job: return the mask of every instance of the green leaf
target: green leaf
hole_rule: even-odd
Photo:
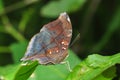
[[[65,80],[65,79],[70,72],[68,69],[68,67],[64,64],[57,64],[55,65],[48,65],[50,66],[46,65],[48,66],[44,65],[39,65],[33,74],[33,76],[32,76],[27,80]],[[65,60],[69,61],[70,65],[70,67],[73,69],[79,62],[80,64],[80,60],[73,52],[69,50],[69,57]]]
[[[37,66],[39,64],[35,61],[33,62],[31,62],[25,65],[21,64],[17,65],[11,65],[4,67],[0,67],[0,79],[3,78],[5,80],[27,80],[27,79],[33,72]]]
[[[95,79],[96,80],[95,78],[99,75],[103,74],[101,73],[103,72],[112,66],[118,63],[120,63],[120,53],[116,54],[112,56],[103,56],[96,54],[94,54],[87,57],[89,58],[86,59],[74,68],[73,72],[71,72],[67,78],[67,80],[91,80]],[[112,77],[113,78],[115,75],[112,76]]]
[[[14,76],[14,80],[27,80],[29,77],[34,71],[38,65],[38,62],[36,61],[32,62],[31,62],[25,65],[22,64],[19,68]]]
[[[38,67],[38,62],[36,61],[32,61],[28,62],[28,64],[24,65],[23,66],[23,62],[20,66],[20,64],[15,66],[14,65],[10,67],[8,65],[5,69],[5,67],[0,68],[0,77],[2,77],[6,80],[28,80],[26,79],[31,80],[51,80],[49,79],[53,80],[57,80],[55,79],[60,80],[64,80],[67,76],[69,72],[69,71],[65,65],[63,64],[49,65],[51,66],[45,65],[39,65]],[[70,65],[72,69],[79,63],[80,63],[80,59],[71,51],[69,51],[69,57],[67,59],[70,63]],[[36,68],[37,66],[37,70]]]
[[[99,75],[95,78],[92,80],[112,80],[116,75],[116,68],[117,67],[113,66],[109,68],[103,72],[101,72],[103,73]]]
[[[10,50],[11,49],[14,62],[15,63],[21,62],[20,61],[20,60],[23,56],[26,50],[27,44],[29,43],[25,42],[20,42],[22,43],[15,43],[10,46]]]
[[[57,14],[60,14],[62,12],[74,12],[80,9],[86,1],[87,0],[60,0],[58,1],[52,1],[50,2],[45,6],[41,9],[41,13],[43,16],[50,17],[55,17],[59,15]]]
[[[7,65],[9,66],[0,67],[0,80],[2,79],[3,80],[13,80],[13,77],[16,71],[16,69],[20,66],[16,65]]]

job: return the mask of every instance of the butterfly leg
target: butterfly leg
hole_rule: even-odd
[[[65,62],[61,62],[61,64],[66,64],[67,67],[70,72],[72,72],[72,70],[70,66],[69,61],[63,61]]]

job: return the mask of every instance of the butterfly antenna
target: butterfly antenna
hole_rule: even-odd
[[[70,47],[78,40],[80,39],[80,32],[75,38],[71,44],[70,43]]]

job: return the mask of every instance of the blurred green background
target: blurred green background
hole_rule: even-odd
[[[74,42],[70,47],[79,57],[80,59],[84,59],[85,58],[89,55],[94,53],[98,53],[102,55],[112,55],[117,53],[120,52],[120,0],[0,0],[0,66],[5,66],[9,64],[13,64],[20,63],[20,58],[24,55],[28,42],[34,34],[38,33],[43,25],[48,23],[49,22],[54,20],[58,17],[60,13],[64,12],[68,13],[71,19],[73,31],[73,34],[71,43]],[[78,36],[80,32],[80,39]],[[120,73],[120,70],[118,70],[118,73]],[[119,64],[117,67],[120,68]]]

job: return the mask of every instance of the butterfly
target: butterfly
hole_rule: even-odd
[[[27,48],[26,52],[24,56],[21,60],[24,61],[30,60],[35,61],[36,59],[39,63],[40,64],[46,65],[49,64],[58,64],[62,62],[68,55],[68,48],[71,40],[72,34],[72,27],[70,19],[67,13],[66,12],[62,12],[64,13],[61,13],[57,19],[43,26],[39,33],[35,34],[31,39]]]

